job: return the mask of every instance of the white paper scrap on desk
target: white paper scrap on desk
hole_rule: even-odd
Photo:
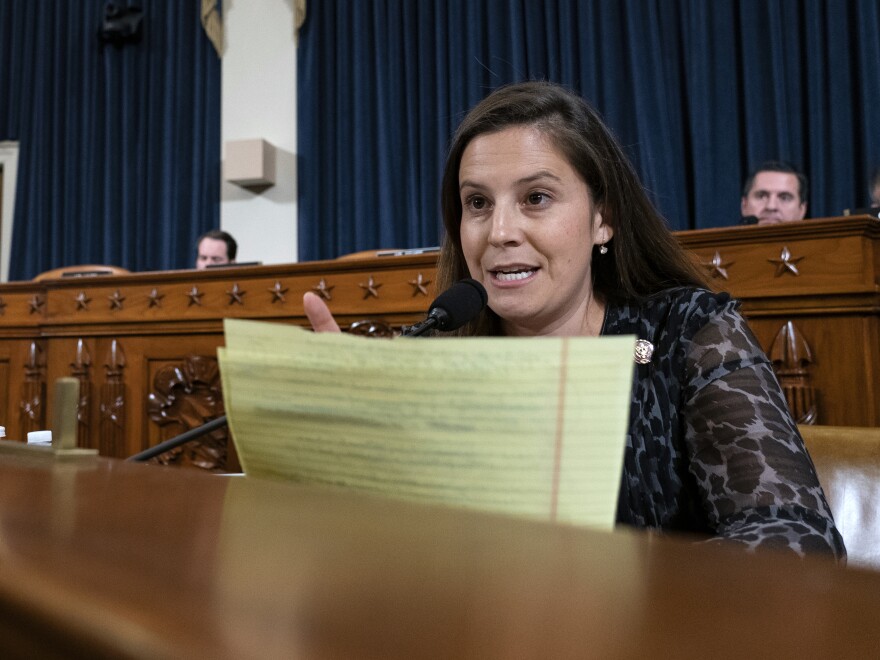
[[[631,397],[635,337],[569,338],[398,338],[393,340],[309,331],[283,324],[225,319],[225,348],[218,349],[227,417],[245,474],[337,485],[414,500],[474,508],[610,529],[614,523]]]

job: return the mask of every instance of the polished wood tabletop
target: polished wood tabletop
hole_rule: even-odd
[[[821,557],[806,560],[775,553],[748,554],[735,548],[631,531],[601,532],[461,510],[406,503],[332,489],[217,475],[97,458],[65,463],[0,455],[0,654],[4,657],[418,658],[871,657],[880,653],[880,574],[841,567]]]

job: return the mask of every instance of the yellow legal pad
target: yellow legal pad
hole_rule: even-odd
[[[317,334],[293,326],[229,319],[225,323],[225,347],[218,350],[227,416],[245,474],[337,485],[414,500],[482,509],[610,529],[614,521],[630,402],[634,337],[570,338],[401,338],[390,340],[327,333]]]

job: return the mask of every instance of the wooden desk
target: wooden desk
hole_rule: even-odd
[[[853,216],[763,226],[735,227],[677,233],[680,242],[695,255],[717,289],[728,291],[743,301],[743,310],[755,334],[772,361],[793,412],[800,423],[846,426],[880,426],[880,221],[870,216]]]
[[[215,351],[222,343],[222,318],[231,317],[306,324],[301,297],[309,289],[323,294],[343,325],[366,319],[396,326],[420,319],[435,296],[435,254],[417,256],[364,258],[274,266],[147,273],[104,277],[59,279],[0,285],[0,402],[0,421],[10,438],[24,439],[28,431],[45,429],[51,417],[51,384],[60,376],[74,376],[81,380],[79,444],[115,458],[129,456],[224,413]],[[864,216],[808,221],[770,227],[737,227],[678,233],[678,237],[707,270],[716,285],[744,301],[744,310],[760,342],[773,359],[790,404],[803,423],[850,426],[880,426],[880,221]],[[216,471],[235,466],[224,430],[162,458],[163,462],[191,464]]]
[[[771,554],[755,556],[734,548],[700,545],[628,531],[610,534],[472,512],[403,503],[345,492],[98,459],[91,463],[53,465],[0,456],[0,652],[4,657],[267,658],[456,658],[811,657],[872,658],[880,647],[880,574],[838,567],[830,560]]]
[[[51,384],[61,376],[75,376],[81,383],[79,446],[98,448],[102,455],[123,459],[224,413],[215,349],[223,343],[222,320],[228,316],[308,325],[301,305],[304,292],[312,290],[324,295],[342,325],[366,319],[396,326],[420,319],[434,297],[434,255],[329,261],[273,266],[161,272],[102,277],[57,279],[0,286],[0,402],[0,425],[6,426],[8,438],[25,439],[27,432],[46,428],[51,416]],[[228,466],[226,429],[163,457],[164,461],[222,470]]]

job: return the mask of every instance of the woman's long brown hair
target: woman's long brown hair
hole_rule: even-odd
[[[706,287],[706,281],[670,231],[667,224],[648,197],[632,166],[610,131],[593,108],[579,96],[554,83],[535,81],[508,85],[495,90],[468,113],[455,134],[446,160],[441,191],[442,214],[446,232],[438,262],[437,287],[441,292],[460,279],[470,276],[461,247],[460,228],[462,209],[459,190],[459,167],[464,150],[475,137],[514,126],[533,126],[546,135],[587,184],[604,220],[614,231],[607,254],[602,255],[593,246],[592,269],[594,295],[607,302],[615,303],[640,299],[669,287],[687,285]],[[479,318],[459,331],[461,335],[501,335],[499,318],[488,308]]]

